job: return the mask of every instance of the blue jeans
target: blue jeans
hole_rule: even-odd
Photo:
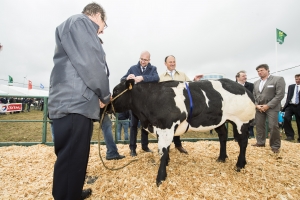
[[[52,137],[52,142],[54,142],[54,137],[53,124],[52,123],[50,124]]]
[[[112,123],[110,119],[106,113],[105,115],[102,122],[102,130],[104,138],[106,145],[107,150],[106,155],[106,157],[114,157],[119,155],[118,150],[113,138],[112,131]]]
[[[124,140],[128,140],[128,135],[129,121],[119,121],[117,125],[117,140],[121,140],[121,132],[123,126],[124,132]]]

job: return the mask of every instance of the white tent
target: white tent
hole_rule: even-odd
[[[7,95],[8,93],[4,91],[0,90],[0,95]]]
[[[0,86],[0,96],[2,93],[2,95],[19,96],[25,96],[23,97],[29,96],[33,96],[42,97],[47,96],[49,95],[49,91],[47,91],[40,89],[32,89],[28,90],[28,88],[24,88],[15,86],[1,85]]]

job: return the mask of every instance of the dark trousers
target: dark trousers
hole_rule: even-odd
[[[137,131],[138,123],[139,119],[132,113],[131,118],[130,136],[130,144],[129,146],[131,150],[135,150],[137,146]],[[148,137],[148,132],[146,130],[142,129],[141,132],[141,141],[142,149],[144,149],[148,148],[148,142],[149,144]]]
[[[173,141],[175,145],[175,147],[181,147],[182,146],[180,138],[180,136],[174,136],[173,139]]]
[[[296,118],[296,122],[298,130],[298,140],[300,143],[300,105],[293,105],[291,104],[287,106],[285,110],[284,121],[283,125],[286,136],[289,137],[294,138],[295,134],[295,133],[293,129],[291,123],[293,114]]]
[[[85,179],[87,165],[89,157],[90,145],[91,135],[92,137],[93,125],[92,120],[81,115],[77,114],[71,114],[59,119],[53,119],[54,143],[55,152],[57,159],[54,166],[53,183],[53,187],[52,194],[55,200],[75,200],[80,199]]]

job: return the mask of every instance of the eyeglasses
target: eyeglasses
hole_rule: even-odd
[[[150,60],[146,59],[140,58],[141,61],[148,62]]]
[[[108,26],[103,18],[101,16],[101,18],[105,25],[104,28],[105,30]]]

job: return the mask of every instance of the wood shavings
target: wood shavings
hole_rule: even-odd
[[[114,171],[105,169],[98,156],[98,145],[92,145],[87,172],[87,180],[83,188],[92,188],[93,192],[89,199],[251,199],[298,199],[300,195],[300,144],[282,141],[282,147],[279,154],[274,154],[269,147],[252,147],[250,143],[255,143],[255,139],[250,139],[246,154],[247,166],[239,172],[234,171],[239,151],[238,143],[231,141],[227,142],[227,153],[229,157],[225,163],[216,162],[219,152],[219,142],[210,141],[182,142],[189,155],[181,154],[171,144],[169,165],[167,169],[167,179],[157,188],[156,183],[156,177],[160,161],[157,151],[157,144],[152,143],[148,146],[156,153],[144,153],[138,144],[137,152],[139,160],[120,170]],[[53,166],[56,159],[53,147],[42,145],[26,147],[19,146],[0,147],[0,199],[52,199],[52,182]],[[124,165],[133,159],[129,154],[129,145],[118,144],[119,154],[126,155],[126,159],[105,161],[105,146],[101,146],[101,154],[107,166],[116,168]]]

